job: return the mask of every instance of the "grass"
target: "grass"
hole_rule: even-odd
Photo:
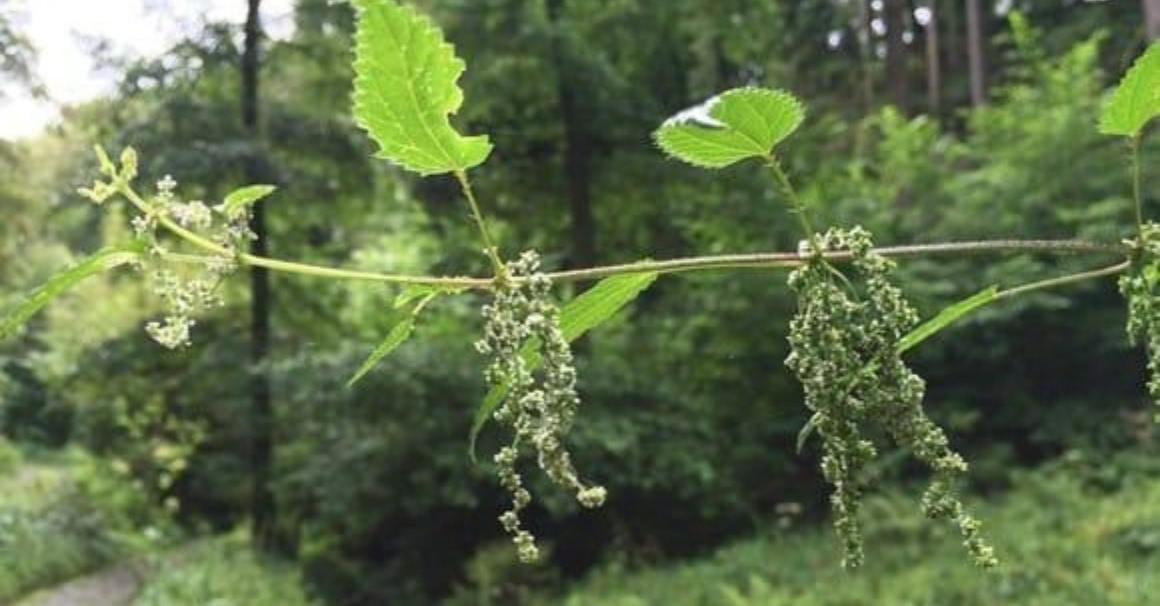
[[[1013,491],[980,509],[986,530],[1004,563],[994,574],[976,570],[968,561],[953,530],[946,525],[932,525],[916,514],[915,491],[877,497],[867,502],[867,567],[851,573],[840,569],[835,540],[827,528],[807,528],[744,541],[701,560],[657,568],[633,570],[623,565],[608,565],[572,587],[530,600],[531,604],[626,606],[678,606],[871,605],[990,606],[994,604],[1116,606],[1155,604],[1160,591],[1160,461],[1153,456],[1109,462],[1086,462],[1077,457],[1036,472],[1017,472]]]
[[[235,533],[197,543],[173,556],[161,559],[155,574],[148,580],[135,601],[134,606],[307,606],[314,604],[306,595],[297,569],[291,564],[261,557],[256,554],[242,534]]]

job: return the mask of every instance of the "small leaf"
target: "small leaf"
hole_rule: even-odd
[[[235,219],[239,217],[252,205],[270,195],[277,189],[274,185],[249,185],[235,190],[226,196],[219,210],[228,218]]]
[[[620,310],[634,300],[656,280],[658,274],[654,272],[620,275],[607,278],[567,303],[560,311],[560,329],[567,341],[573,341],[611,318]],[[475,461],[475,445],[478,435],[506,394],[507,386],[492,388],[476,411],[470,433],[469,455]],[[537,340],[526,342],[520,352],[530,370],[535,370],[541,362]]]
[[[375,367],[379,362],[407,340],[413,332],[416,319],[414,315],[408,314],[405,318],[393,326],[383,341],[368,357],[352,377],[347,381],[346,386],[351,387]]]
[[[144,249],[144,245],[138,241],[129,244],[105,248],[88,257],[69,269],[57,273],[44,284],[32,292],[20,303],[0,319],[0,342],[8,338],[22,325],[54,299],[88,277],[137,260]]]
[[[776,145],[795,130],[804,118],[804,108],[796,98],[785,91],[756,88],[742,88],[728,91],[699,105],[676,114],[664,123],[654,134],[655,141],[667,154],[693,165],[708,168],[722,168],[747,158],[761,158],[769,156]]]
[[[1146,124],[1160,113],[1160,42],[1154,42],[1126,73],[1101,112],[1099,127],[1100,133],[1133,137],[1139,135]]]
[[[814,413],[807,421],[798,432],[796,442],[796,453],[800,455],[808,439],[816,428],[820,413]]]
[[[403,307],[415,299],[422,297],[414,306],[403,319],[394,325],[380,344],[367,358],[346,384],[348,388],[360,380],[381,361],[410,338],[420,313],[432,301],[442,295],[460,291],[462,288],[450,288],[433,286],[415,285],[403,291],[396,300],[394,305],[396,309]]]
[[[433,294],[440,294],[453,295],[463,292],[467,288],[456,286],[443,286],[422,284],[408,285],[395,299],[393,303],[393,308],[398,309],[403,307],[412,301]]]
[[[105,149],[99,144],[94,144],[94,151],[98,159],[100,172],[106,176],[111,177],[117,177],[117,170],[111,159]]]
[[[459,109],[464,96],[456,82],[466,67],[436,25],[410,7],[401,6],[393,0],[353,0],[358,14],[354,91],[354,113],[358,123],[380,147],[379,156],[421,175],[431,175],[465,170],[481,163],[488,157],[492,148],[487,136],[462,137],[450,124],[448,117]]]
[[[991,286],[967,298],[957,302],[943,309],[936,315],[911,331],[900,339],[898,346],[898,353],[903,353],[939,332],[959,319],[975,310],[996,300],[998,292],[998,286]]]

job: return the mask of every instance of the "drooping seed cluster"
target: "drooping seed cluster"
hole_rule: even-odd
[[[961,532],[964,544],[978,566],[991,567],[998,564],[993,552],[980,535],[980,523],[967,513],[953,489],[956,479],[968,469],[962,457],[950,449],[946,433],[927,417],[922,407],[925,382],[905,365],[898,351],[898,341],[919,322],[917,313],[888,278],[894,263],[873,252],[869,233],[860,227],[847,230],[831,230],[817,237],[816,244],[826,251],[849,251],[852,255],[853,283],[818,254],[790,275],[789,284],[798,297],[798,311],[790,326],[791,353],[785,362],[803,384],[806,406],[814,413],[811,422],[823,440],[822,472],[835,489],[831,497],[835,528],[844,549],[843,566],[854,568],[864,563],[862,527],[859,518],[860,500],[867,487],[867,468],[879,452],[865,430],[873,421],[933,471],[935,476],[922,497],[921,506],[928,518],[953,520]]]
[[[576,370],[568,342],[560,328],[559,311],[550,298],[551,282],[539,269],[539,258],[534,252],[528,251],[506,266],[506,274],[495,290],[493,302],[483,307],[484,335],[476,344],[476,350],[492,359],[484,374],[488,384],[506,390],[506,395],[494,414],[496,420],[512,429],[513,441],[494,456],[501,484],[512,496],[512,506],[498,518],[505,530],[512,534],[521,562],[535,561],[539,555],[533,535],[522,527],[519,514],[531,502],[531,494],[524,486],[517,468],[522,446],[529,444],[536,453],[538,465],[552,482],[575,494],[578,501],[583,507],[594,508],[603,504],[607,493],[603,487],[585,485],[580,479],[564,443],[573,423],[580,401],[576,388]],[[532,360],[542,362],[537,370]]]
[[[1143,226],[1142,241],[1138,242],[1137,259],[1132,270],[1119,279],[1119,288],[1128,303],[1127,333],[1132,344],[1144,344],[1147,352],[1149,378],[1147,387],[1155,405],[1154,421],[1160,424],[1160,287],[1160,224],[1148,223]]]
[[[165,314],[161,320],[146,322],[145,331],[162,346],[173,349],[189,345],[196,314],[225,304],[217,291],[224,278],[237,269],[237,256],[255,236],[248,226],[250,216],[248,208],[227,208],[224,204],[211,207],[201,201],[181,201],[175,193],[177,182],[167,174],[156,185],[156,193],[145,201],[145,208],[130,221],[136,237],[147,244],[150,258],[158,262],[171,252],[162,243],[157,229],[162,219],[169,219],[183,228],[204,234],[221,248],[221,252],[203,258],[194,271],[178,273],[157,267],[151,272],[152,290],[164,302]],[[91,188],[80,188],[79,193],[98,204],[103,203],[133,181],[137,175],[138,157],[130,147],[122,153],[120,170],[99,147],[97,148],[101,171],[110,181],[96,180]]]

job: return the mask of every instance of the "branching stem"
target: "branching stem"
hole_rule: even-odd
[[[548,277],[555,283],[585,281],[619,275],[651,272],[670,273],[750,268],[793,268],[807,262],[810,256],[796,252],[767,252],[761,253],[714,255],[610,265],[548,273]],[[960,256],[970,254],[997,253],[1026,253],[1030,252],[1064,254],[1125,255],[1129,252],[1124,245],[1075,240],[987,240],[880,247],[874,251],[886,257],[897,258],[940,255]],[[235,257],[241,263],[294,274],[330,278],[410,285],[442,286],[456,288],[489,289],[494,286],[495,278],[407,275],[355,270],[293,262],[241,253]],[[170,218],[160,214],[158,223],[178,237],[205,251],[216,255],[235,256],[234,251],[180,226]],[[149,204],[127,184],[118,184],[118,190],[144,214],[153,212]],[[166,252],[166,258],[176,262],[207,263],[211,257]],[[822,255],[827,261],[838,262],[849,260],[850,254],[845,251],[822,251]]]

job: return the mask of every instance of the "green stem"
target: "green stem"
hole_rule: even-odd
[[[330,278],[423,285],[457,287],[488,287],[490,280],[466,278],[411,276],[351,270],[286,261],[237,252],[184,228],[163,214],[159,214],[138,194],[126,184],[119,184],[118,189],[126,199],[143,213],[156,215],[159,224],[177,236],[198,247],[216,255],[234,258],[247,265],[302,275]],[[208,262],[211,258],[166,253],[166,257],[179,261],[197,260],[202,263]]]
[[[160,225],[182,239],[216,256],[230,256],[242,263],[284,272],[310,276],[389,283],[481,289],[488,289],[494,286],[493,278],[419,276],[352,270],[287,261],[246,254],[239,254],[179,225],[162,214],[158,219]],[[711,255],[611,265],[548,273],[548,277],[557,283],[587,281],[618,275],[648,273],[673,273],[750,268],[761,269],[798,267],[809,259],[798,252],[767,252],[762,253]],[[945,255],[960,256],[969,254],[1034,252],[1068,254],[1121,255],[1128,251],[1123,245],[1073,240],[990,240],[881,247],[874,249],[876,253],[893,258]],[[121,184],[117,189],[143,213],[155,212],[129,185]],[[164,258],[177,262],[203,264],[211,261],[213,257],[167,252]],[[849,260],[849,251],[822,252],[822,257],[828,261],[841,262]]]
[[[501,280],[506,279],[506,271],[490,233],[477,201],[472,187],[465,171],[457,170],[454,174],[460,185],[463,194],[469,204],[472,215],[484,245],[486,253],[491,261],[496,277]]]
[[[766,158],[766,163],[770,168],[776,181],[786,197],[792,213],[796,215],[805,238],[809,239],[814,248],[814,252],[821,252],[820,244],[817,240],[817,236],[806,211],[805,207],[788,177],[775,156],[769,154]]]
[[[1143,205],[1141,189],[1141,172],[1140,151],[1142,134],[1138,133],[1130,139],[1132,170],[1133,199],[1134,203],[1137,232],[1141,245],[1143,244]]]
[[[1053,288],[1097,278],[1121,273],[1131,267],[1131,261],[1125,261],[1114,265],[1097,269],[1039,281],[1022,285],[999,291],[992,300],[1000,300],[1014,297],[1040,290]]]

